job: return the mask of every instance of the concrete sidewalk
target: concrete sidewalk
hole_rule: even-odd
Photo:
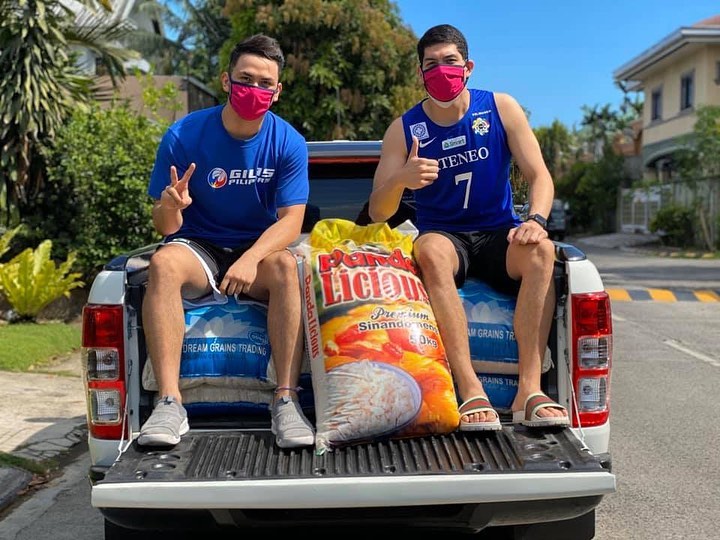
[[[86,437],[85,418],[86,407],[82,381],[79,352],[53,362],[38,373],[19,373],[0,371],[0,451],[38,462],[55,459]],[[11,504],[19,493],[26,489],[33,476],[23,469],[0,466],[0,510]]]
[[[569,243],[576,243],[580,247],[584,244],[592,246],[612,249],[633,248],[659,244],[660,238],[654,234],[613,233],[568,239]]]

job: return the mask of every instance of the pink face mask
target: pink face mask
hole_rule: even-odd
[[[450,103],[461,94],[465,86],[466,81],[464,71],[464,65],[448,65],[440,64],[422,72],[425,87],[429,95],[437,102]]]
[[[229,99],[231,107],[243,120],[252,121],[257,119],[269,110],[275,93],[275,90],[245,84],[234,81],[230,78],[231,88]]]

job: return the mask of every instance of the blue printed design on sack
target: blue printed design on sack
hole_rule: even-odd
[[[468,330],[471,358],[475,360],[511,363],[517,363],[518,359],[517,343],[514,335],[513,318],[516,305],[516,298],[499,293],[481,281],[474,279],[468,279],[459,291],[468,322]]]
[[[255,302],[238,303],[235,299],[229,299],[227,303],[210,305],[187,310],[185,314],[186,329],[182,349],[181,378],[210,377],[243,377],[267,381],[267,373],[271,355],[267,334],[267,309],[264,304]]]

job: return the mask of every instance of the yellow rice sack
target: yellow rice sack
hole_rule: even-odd
[[[459,424],[458,404],[445,352],[427,294],[412,259],[412,243],[417,231],[409,223],[392,230],[387,224],[357,225],[349,220],[327,219],[317,223],[309,236],[300,246],[305,259],[303,267],[304,311],[306,342],[310,357],[317,423],[316,450],[320,452],[341,444],[387,438],[400,438],[453,432]]]

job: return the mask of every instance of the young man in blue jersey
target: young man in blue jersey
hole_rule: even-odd
[[[500,291],[518,295],[514,323],[519,355],[519,386],[512,406],[513,422],[530,426],[569,425],[567,411],[542,393],[540,382],[542,365],[555,305],[553,281],[554,247],[545,229],[555,190],[537,141],[521,107],[510,95],[466,88],[474,68],[463,33],[451,25],[440,25],[429,29],[418,42],[419,71],[429,96],[394,121],[386,131],[368,210],[373,221],[387,221],[397,210],[405,189],[414,191],[416,224],[420,232],[413,250],[434,310],[460,398],[461,430],[501,430],[501,423],[471,365],[466,316],[457,290],[468,276],[478,277]],[[530,211],[528,220],[522,223],[514,213],[509,171],[513,156],[530,186]]]
[[[306,141],[292,126],[268,110],[281,94],[280,74],[284,64],[284,55],[275,39],[257,34],[237,44],[231,54],[228,71],[221,74],[222,89],[229,94],[226,104],[190,113],[170,127],[161,142],[147,192],[156,200],[152,212],[154,226],[164,237],[164,244],[151,258],[148,284],[143,304],[143,326],[160,397],[149,419],[142,425],[138,443],[146,445],[175,445],[189,428],[179,388],[180,359],[185,327],[183,301],[201,298],[211,293],[219,297],[242,294],[268,303],[268,335],[278,382],[271,408],[272,430],[280,447],[312,446],[315,433],[298,405],[296,395],[303,348],[300,293],[296,261],[286,248],[300,235],[309,189]]]

